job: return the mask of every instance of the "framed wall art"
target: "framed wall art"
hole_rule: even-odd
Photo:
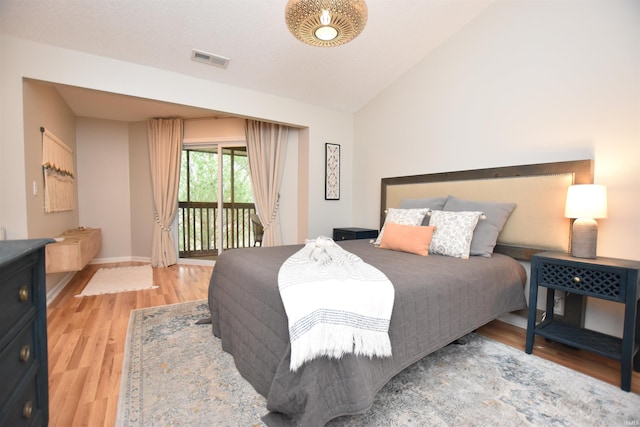
[[[325,143],[325,200],[340,200],[340,144]]]

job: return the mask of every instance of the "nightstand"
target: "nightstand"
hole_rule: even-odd
[[[333,228],[333,240],[336,241],[346,240],[367,239],[373,239],[377,238],[378,234],[378,230],[373,229],[361,228],[357,228],[354,227],[350,228]]]
[[[538,335],[577,348],[586,350],[619,361],[621,365],[621,388],[626,391],[630,391],[632,370],[640,371],[640,355],[638,351],[640,343],[640,319],[637,315],[638,310],[640,262],[627,260],[600,257],[593,259],[576,258],[565,253],[545,252],[533,255],[531,261],[531,278],[528,323],[526,341],[526,353],[531,354],[533,350],[534,336]],[[553,313],[555,290],[596,298],[618,302],[625,305],[622,339],[587,329],[555,318]],[[546,319],[536,326],[536,310],[539,286],[547,288]]]

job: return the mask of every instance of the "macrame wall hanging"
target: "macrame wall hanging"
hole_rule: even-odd
[[[67,145],[45,128],[41,126],[43,153],[44,191],[45,205],[45,212],[48,213],[66,211],[75,209],[74,184],[75,180],[73,164],[73,151]]]

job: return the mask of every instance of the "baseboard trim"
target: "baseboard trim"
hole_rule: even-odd
[[[95,258],[91,260],[89,264],[106,264],[124,262],[138,262],[151,263],[151,257],[136,257],[132,256],[130,257],[123,257],[101,258]],[[210,260],[203,260],[184,258],[179,258],[177,264],[186,265],[193,265],[214,266],[216,261]]]
[[[185,265],[194,265],[211,266],[215,266],[216,261],[212,260],[202,260],[185,258],[181,258],[179,259],[178,260],[178,264]]]
[[[54,286],[47,294],[47,302],[46,300],[47,307],[56,298],[69,283],[74,276],[76,272],[70,272],[65,275],[63,279]]]
[[[122,257],[100,258],[95,258],[90,261],[89,264],[106,264],[124,262],[140,262],[151,263],[151,257],[140,257],[130,256],[128,257]]]
[[[497,319],[514,326],[519,327],[523,329],[527,329],[528,323],[528,308],[526,309],[519,310],[503,315]],[[542,322],[545,314],[544,310],[536,309],[536,324]],[[564,316],[554,312],[554,319],[563,320]]]
[[[508,313],[497,319],[506,323],[518,327],[522,329],[527,329],[527,319],[520,315],[513,313]]]

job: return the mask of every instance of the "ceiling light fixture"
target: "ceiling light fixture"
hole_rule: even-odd
[[[305,43],[313,46],[330,47],[342,45],[357,37],[363,30],[367,22],[368,10],[364,0],[289,0],[285,12],[286,23],[291,33],[298,39]]]

